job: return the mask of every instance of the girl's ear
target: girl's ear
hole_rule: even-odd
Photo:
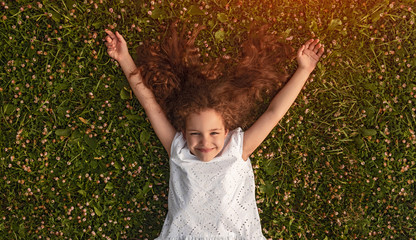
[[[225,135],[228,135],[229,131],[228,129],[225,129]]]

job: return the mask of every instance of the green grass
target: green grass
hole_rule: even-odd
[[[416,51],[415,4],[414,0],[384,1],[265,1],[210,0],[204,1],[129,1],[79,1],[67,0],[35,2],[21,0],[0,2],[0,27],[0,117],[0,239],[102,239],[154,239],[160,231],[166,214],[169,172],[167,155],[152,130],[143,110],[132,94],[120,68],[108,57],[102,40],[105,36],[104,28],[116,29],[125,36],[132,52],[144,40],[159,41],[171,19],[178,18],[192,28],[195,23],[207,25],[196,41],[205,59],[227,54],[234,57],[252,21],[269,23],[272,30],[283,37],[296,48],[311,37],[319,37],[328,49],[315,72],[289,112],[252,157],[256,175],[258,205],[265,236],[272,239],[416,239],[416,164],[416,75]]]

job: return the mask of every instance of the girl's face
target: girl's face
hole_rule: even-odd
[[[213,159],[223,148],[225,139],[229,131],[225,127],[221,115],[213,109],[207,109],[197,113],[193,113],[189,115],[186,121],[186,127],[184,135],[187,142],[188,147],[193,155],[197,156],[201,161],[207,162]]]

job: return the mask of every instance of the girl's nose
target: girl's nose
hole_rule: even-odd
[[[208,137],[204,135],[202,135],[200,141],[201,144],[204,145],[208,142]]]

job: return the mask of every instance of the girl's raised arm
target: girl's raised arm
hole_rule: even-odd
[[[297,97],[310,74],[314,69],[318,61],[323,54],[324,50],[323,46],[320,44],[318,39],[316,40],[312,39],[308,41],[298,50],[297,55],[298,69],[288,82],[273,99],[265,113],[247,130],[245,132],[243,146],[243,159],[246,160],[251,154],[258,147],[280,120],[281,120]]]
[[[170,156],[170,152],[171,144],[175,135],[176,131],[167,118],[159,104],[158,104],[152,91],[144,85],[141,74],[140,73],[133,75],[130,74],[136,70],[136,66],[131,56],[128,51],[127,45],[122,35],[117,32],[115,34],[108,30],[105,32],[109,35],[105,38],[108,54],[119,63],[135,95],[144,109],[156,134]]]

